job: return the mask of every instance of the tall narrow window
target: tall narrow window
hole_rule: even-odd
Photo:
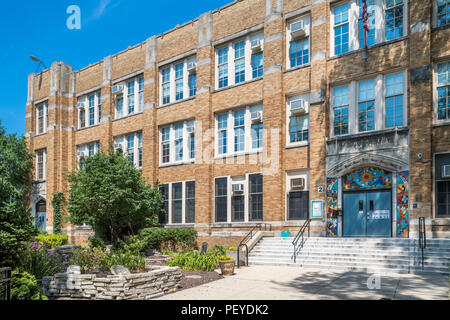
[[[289,125],[290,141],[291,143],[295,142],[308,141],[309,137],[309,116],[307,115],[304,115],[300,116],[291,116]]]
[[[369,15],[368,21],[370,22],[369,31],[366,35],[367,46],[372,46],[375,42],[375,16],[374,1],[376,0],[367,0],[367,4],[368,8],[367,8]],[[363,0],[359,0],[359,10],[358,29],[359,45],[360,49],[365,47],[364,36],[364,25],[362,17],[363,11]]]
[[[170,127],[164,127],[166,128],[162,128],[162,162],[165,163],[169,163],[170,161]]]
[[[235,139],[234,143],[235,147],[235,152],[244,151],[245,149],[245,109],[241,109],[241,110],[236,111],[232,114],[234,114],[234,133]]]
[[[227,152],[227,137],[228,117],[228,113],[226,113],[218,116],[218,127],[219,133],[218,131],[219,137],[219,146],[218,144],[219,150],[219,154],[226,154]]]
[[[92,126],[95,124],[95,95],[90,95],[88,99],[89,103],[89,125]]]
[[[226,178],[219,178],[215,179],[215,221],[218,222],[226,222],[227,220],[227,206],[228,184],[228,179]]]
[[[189,96],[192,97],[196,95],[197,87],[197,75],[194,73],[189,75]]]
[[[244,221],[245,217],[244,218],[245,212],[245,194],[233,193],[232,197],[231,198],[232,220],[232,221],[236,222],[237,221]]]
[[[438,94],[437,92],[438,98],[438,120],[450,120],[450,62],[445,62],[438,65],[438,81],[437,86]]]
[[[403,36],[403,21],[404,9],[403,0],[386,0],[386,10],[385,14],[386,24],[386,40],[392,40]]]
[[[443,218],[450,218],[450,180],[448,177],[448,169],[444,169],[450,165],[450,153],[444,153],[442,154],[436,154],[434,164],[434,175],[436,180],[435,193],[436,217]]]
[[[97,95],[98,112],[98,121],[100,124],[102,115],[101,96],[101,92],[98,92]]]
[[[86,114],[85,109],[81,109],[80,112],[80,128],[82,128],[86,127]]]
[[[336,55],[348,52],[349,48],[349,22],[348,15],[349,7],[348,3],[343,4],[334,8],[334,51],[335,55]]]
[[[182,223],[182,201],[183,203],[182,183],[173,183],[172,186],[172,223]]]
[[[116,108],[117,118],[119,118],[123,117],[123,97],[121,96],[116,98]]]
[[[184,87],[183,80],[183,72],[184,64],[182,63],[175,65],[175,76],[176,96],[176,101],[182,100],[183,98],[183,85]]]
[[[163,100],[163,104],[166,104],[170,103],[170,68],[165,68],[167,69],[162,70],[162,82]]]
[[[186,182],[185,191],[185,209],[186,213],[185,220],[186,223],[194,223],[195,221],[195,181],[188,181],[190,182]]]
[[[234,44],[235,59],[234,64],[235,62],[235,83],[237,84],[245,81],[245,40],[240,41]]]
[[[333,89],[333,97],[334,119],[334,135],[336,136],[346,134],[348,134],[348,112],[349,106],[348,91],[348,87],[346,84],[345,86],[337,87]]]
[[[91,157],[95,155],[95,150],[96,144],[92,144],[94,143],[88,145],[88,153],[89,157]]]
[[[37,156],[37,165],[36,172],[37,180],[43,180],[45,179],[44,164],[44,150],[40,150],[36,152]]]
[[[264,68],[263,61],[263,52],[259,52],[252,55],[251,64],[252,62],[252,75],[253,79],[264,76],[263,75]]]
[[[167,184],[163,184],[161,185],[160,186],[160,191],[162,196],[164,200],[163,207],[160,212],[159,217],[159,223],[162,224],[166,224],[168,223],[169,205],[169,185]]]
[[[139,96],[139,104],[138,109],[140,113],[143,109],[144,103],[144,77],[140,77],[138,80]]]
[[[143,164],[143,151],[142,147],[143,143],[142,138],[142,133],[139,133],[138,136],[138,167],[140,167],[141,168]]]
[[[38,121],[38,126],[37,134],[39,134],[44,133],[45,115],[45,104],[42,104],[37,107]]]
[[[309,191],[292,191],[288,193],[288,220],[303,220],[308,218],[309,214]]]
[[[175,161],[179,161],[183,160],[183,123],[180,123],[175,125]]]
[[[363,132],[373,130],[375,129],[375,100],[374,83],[374,79],[370,79],[363,81],[359,82],[358,95],[358,116],[359,132]]]
[[[194,121],[192,121],[187,124],[188,131],[189,133],[189,130],[193,131],[188,134],[189,153],[189,159],[195,159],[195,138],[194,129],[195,131],[194,125]]]
[[[135,110],[135,97],[134,93],[135,87],[135,83],[133,79],[132,81],[128,82],[127,86],[128,94],[128,114],[133,114]]]
[[[130,135],[128,136],[127,137],[127,152],[129,160],[131,164],[134,164],[134,140],[135,136],[134,135]]]
[[[300,40],[290,42],[290,66],[291,68],[297,66],[303,65],[308,63],[309,61],[309,40],[308,38]]]
[[[263,128],[262,117],[258,119],[259,116],[262,116],[262,106],[258,106],[251,108],[251,114],[252,122],[251,127],[252,145],[252,149],[258,149],[262,148],[263,130]]]
[[[224,47],[224,48],[218,50],[218,60],[219,78],[218,76],[219,82],[219,88],[222,88],[228,86],[228,47]]]
[[[249,199],[250,221],[262,221],[263,219],[263,176],[260,174],[254,174],[249,176]]]
[[[403,125],[403,72],[395,74],[387,75],[386,78],[386,127],[394,127]]]
[[[437,2],[437,27],[443,26],[449,24],[450,24],[450,0],[436,0]]]

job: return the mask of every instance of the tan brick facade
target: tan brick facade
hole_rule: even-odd
[[[263,221],[272,224],[272,230],[296,231],[305,221],[287,221],[287,173],[294,171],[308,172],[309,200],[323,200],[324,208],[323,219],[313,220],[313,231],[324,236],[326,232],[327,210],[326,187],[328,177],[335,177],[327,171],[327,143],[330,144],[330,97],[333,86],[395,71],[407,71],[407,130],[409,138],[409,157],[406,169],[410,173],[409,216],[411,234],[417,230],[417,217],[426,217],[429,230],[438,231],[434,236],[445,236],[450,230],[450,219],[436,218],[435,211],[433,154],[450,152],[450,131],[448,124],[436,126],[433,113],[433,69],[436,62],[450,60],[450,28],[433,28],[431,12],[432,1],[409,1],[407,8],[408,22],[404,36],[392,41],[386,41],[369,48],[367,60],[363,58],[362,48],[333,58],[331,44],[331,11],[338,1],[316,0],[242,0],[205,14],[194,20],[78,71],[62,62],[55,62],[50,69],[29,76],[28,101],[26,107],[26,129],[28,141],[32,152],[46,148],[46,166],[45,193],[34,197],[35,202],[43,198],[47,201],[47,231],[52,232],[53,210],[50,204],[52,192],[68,190],[66,174],[77,169],[77,146],[98,141],[104,151],[114,145],[114,137],[142,131],[143,145],[143,176],[151,183],[157,179],[162,183],[185,181],[195,181],[195,224],[187,225],[199,230],[199,242],[210,240],[211,244],[235,245],[256,223],[215,223],[214,179],[218,177],[231,177],[254,173],[263,173]],[[219,159],[215,157],[214,149],[216,113],[254,104],[263,104],[264,143],[262,152]],[[264,32],[264,77],[216,90],[216,48],[222,43],[233,41],[239,36],[247,36],[252,31]],[[160,106],[160,68],[181,59],[188,53],[197,59],[197,96],[182,101]],[[196,158],[194,163],[164,167],[160,166],[160,126],[191,119],[195,119]],[[115,105],[111,87],[133,76],[144,75],[144,111],[115,120]],[[308,144],[296,147],[286,147],[289,124],[286,117],[288,98],[299,94],[310,94]],[[288,68],[287,28],[289,21],[302,16],[309,16],[311,21],[309,62],[301,67]],[[77,104],[79,96],[101,90],[102,117],[100,123],[88,128],[79,129]],[[36,135],[36,106],[45,100],[48,104],[48,126],[45,134]],[[64,230],[73,242],[84,242],[89,235],[88,230],[66,224]],[[429,75],[418,81],[411,81],[410,69],[428,65]],[[418,152],[424,154],[420,160],[417,156]],[[417,27],[420,22],[425,28]]]

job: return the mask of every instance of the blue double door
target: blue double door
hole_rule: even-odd
[[[361,192],[343,193],[343,235],[349,237],[391,237],[392,206],[391,191],[373,191],[369,192]]]

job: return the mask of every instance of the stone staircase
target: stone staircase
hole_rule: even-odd
[[[310,268],[364,271],[386,273],[434,273],[449,274],[450,258],[450,239],[427,239],[427,247],[424,252],[425,262],[423,271],[421,263],[421,252],[417,239],[373,238],[305,238],[304,246],[298,251],[296,262],[294,262],[293,255],[294,248],[291,241],[295,238],[263,237],[249,254],[249,265],[273,265],[296,266]]]

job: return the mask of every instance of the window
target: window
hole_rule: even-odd
[[[437,27],[443,26],[449,24],[450,24],[450,0],[436,0],[436,4],[437,8],[436,13]]]
[[[392,40],[403,36],[403,0],[386,0],[386,9],[385,13],[386,25],[386,40]]]
[[[160,165],[170,165],[184,163],[189,163],[195,161],[195,125],[193,120],[191,121],[186,121],[165,126],[160,129]],[[171,151],[171,150],[173,150],[173,155]]]
[[[436,195],[435,194],[436,204],[436,217],[445,218],[450,218],[450,177],[448,177],[448,173],[444,175],[444,166],[450,166],[450,154],[435,154],[435,167],[436,185],[435,189]]]
[[[341,5],[334,8],[334,54],[337,55],[347,52],[349,49],[349,7],[348,3],[346,3]]]
[[[403,125],[403,86],[404,82],[403,77],[403,72],[389,75],[386,76],[386,99],[385,103],[386,109],[386,127],[394,127]]]
[[[252,77],[253,79],[264,76],[263,75],[263,71],[264,67],[263,62],[263,53],[261,52],[253,54],[252,55]]]
[[[196,95],[197,83],[197,78],[195,72],[188,70],[188,64],[195,64],[197,58],[189,58],[172,64],[161,69],[160,74],[161,83],[160,92],[160,103],[163,105],[173,102],[181,101],[185,99]]]
[[[123,84],[123,91],[116,95],[115,99],[116,119],[135,114],[143,110],[144,94],[144,80],[143,76],[139,76],[128,80]],[[136,110],[136,105],[138,107]]]
[[[249,80],[263,76],[263,47],[262,43],[263,37],[263,33],[259,33],[257,34],[249,35],[242,38],[226,44],[216,49],[216,88],[219,89],[229,86],[239,84]],[[255,40],[259,40],[261,44],[261,51],[255,50],[253,53],[251,43]]]
[[[48,102],[45,102],[38,105],[37,104],[36,111],[37,115],[36,120],[37,118],[36,129],[36,134],[41,134],[46,133],[48,124]]]
[[[215,221],[218,222],[226,222],[227,220],[227,207],[228,185],[228,179],[226,178],[219,178],[215,179]]]
[[[263,217],[263,178],[262,174],[253,174],[249,176],[249,201],[250,221],[262,221]]]
[[[263,176],[259,173],[233,177],[224,177],[215,179],[215,222],[239,222],[262,221],[263,217],[263,197],[262,192]]]
[[[42,150],[36,151],[36,179],[39,180],[45,180],[46,178],[46,150],[44,149]]]
[[[160,184],[160,191],[164,199],[164,203],[159,215],[159,220],[160,224],[174,224],[195,223],[195,181],[187,181],[183,182]]]
[[[309,63],[309,39],[303,39],[305,40],[292,41],[290,45],[290,67],[294,67]]]
[[[226,113],[218,114],[216,117],[216,156],[228,156],[241,153],[261,151],[262,145],[263,126],[262,121],[262,105],[249,107],[228,111]],[[258,112],[261,114],[261,118],[255,122],[250,118]],[[231,131],[227,129],[231,127]]]
[[[142,156],[142,133],[140,132],[135,133],[115,138],[114,147],[115,150],[120,149],[126,154],[131,164],[135,165],[137,168],[141,168],[143,159]]]
[[[450,62],[445,62],[437,65],[437,120],[450,120]]]
[[[219,88],[222,88],[228,86],[228,47],[224,47],[226,48],[219,49],[218,52],[218,60],[219,80]]]
[[[99,92],[97,93],[97,97],[98,107],[97,105],[98,111],[97,109],[98,113],[98,122],[101,122],[102,115],[101,96],[101,92]]]
[[[77,157],[79,168],[84,168],[85,164],[85,159],[91,157],[100,152],[100,143],[98,142],[95,142],[83,145],[77,147]]]
[[[369,15],[369,31],[366,35],[366,39],[368,47],[375,44],[375,10],[374,6],[375,0],[368,0],[366,1],[368,8],[367,8]],[[365,48],[364,31],[364,25],[362,17],[363,11],[363,0],[359,0],[359,9],[358,30],[359,44],[359,48]]]
[[[358,91],[358,118],[359,132],[369,131],[375,129],[375,104],[374,79],[368,79],[370,80],[361,81],[359,82]]]
[[[287,69],[308,64],[310,61],[310,40],[309,36],[310,22],[310,17],[306,16],[298,19],[296,19],[287,23],[287,35],[286,42],[288,46],[287,49]],[[296,29],[300,26],[304,33]]]
[[[287,123],[289,123],[288,129],[287,140],[287,146],[303,145],[309,141],[309,116],[308,112],[309,106],[309,99],[308,95],[303,95],[305,96],[300,96],[289,98],[287,102],[288,103],[287,110]],[[302,105],[303,111],[298,107]]]
[[[93,126],[99,124],[101,119],[101,92],[99,91],[94,93],[83,96],[78,99],[78,105],[79,127],[80,129],[84,128],[88,126]]]
[[[288,220],[303,220],[308,218],[309,214],[309,191],[291,191],[288,195]]]
[[[95,124],[95,100],[96,96],[94,95],[90,95],[88,99],[89,103],[89,125],[92,126]]]
[[[349,121],[348,114],[349,105],[348,92],[348,85],[344,85],[346,86],[337,87],[333,89],[333,97],[334,119],[334,135],[336,136],[341,135],[348,134],[349,130],[348,131],[349,126],[348,119]]]

